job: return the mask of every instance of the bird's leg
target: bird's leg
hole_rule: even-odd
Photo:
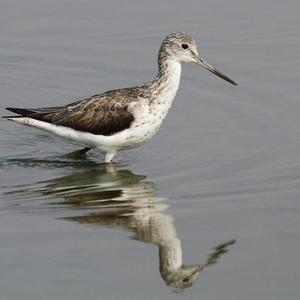
[[[113,152],[109,152],[105,153],[105,160],[104,158],[105,162],[106,163],[111,163],[114,156],[115,156],[116,152],[117,151],[111,151]]]

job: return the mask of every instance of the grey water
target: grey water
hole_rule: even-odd
[[[120,153],[114,166],[103,166],[101,153],[94,151],[79,159],[64,154],[79,149],[40,131],[0,119],[0,300],[32,299],[241,299],[300,299],[300,110],[299,89],[300,67],[300,2],[296,0],[161,1],[31,0],[2,0],[0,4],[0,113],[6,116],[5,107],[37,107],[62,105],[110,89],[131,86],[151,80],[157,71],[156,59],[160,42],[169,32],[182,31],[189,33],[197,40],[202,57],[238,83],[236,88],[196,65],[188,64],[183,66],[181,86],[171,110],[161,129],[149,143],[137,149]]]

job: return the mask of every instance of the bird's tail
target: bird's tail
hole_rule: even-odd
[[[26,123],[22,121],[24,120],[33,119],[42,121],[52,123],[50,122],[49,122],[49,118],[52,114],[57,112],[59,108],[59,107],[39,108],[35,109],[27,108],[17,108],[7,107],[6,109],[14,113],[18,114],[19,115],[9,116],[3,116],[3,118],[21,123]]]
[[[19,115],[9,116],[2,116],[2,118],[19,123],[25,124],[26,122],[26,118],[28,122],[28,117],[32,112],[33,111],[29,109],[19,108],[15,108],[7,107],[6,109],[9,111],[13,112]]]

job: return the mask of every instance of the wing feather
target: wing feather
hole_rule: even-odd
[[[127,109],[130,103],[137,100],[137,97],[133,92],[130,98],[124,95],[129,96],[125,92],[125,90],[116,90],[93,96],[84,100],[75,102],[63,107],[52,107],[32,109],[14,108],[7,108],[7,110],[17,113],[17,114],[57,125],[68,127],[81,131],[95,134],[108,136],[128,128],[134,120],[134,115]]]

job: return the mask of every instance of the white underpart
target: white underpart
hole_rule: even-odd
[[[85,147],[96,148],[106,153],[105,161],[107,162],[111,161],[114,155],[120,150],[134,148],[146,142],[156,133],[167,114],[168,111],[172,104],[174,98],[179,87],[181,71],[181,64],[175,60],[170,60],[168,63],[167,73],[168,75],[166,80],[161,83],[162,88],[152,103],[148,103],[148,99],[138,99],[141,101],[133,102],[129,108],[134,115],[135,119],[129,128],[110,136],[96,135],[90,133],[79,131],[66,127],[52,124],[26,117],[20,118],[21,117],[10,118],[10,120],[29,126],[41,129],[52,133],[75,144],[80,145]]]

